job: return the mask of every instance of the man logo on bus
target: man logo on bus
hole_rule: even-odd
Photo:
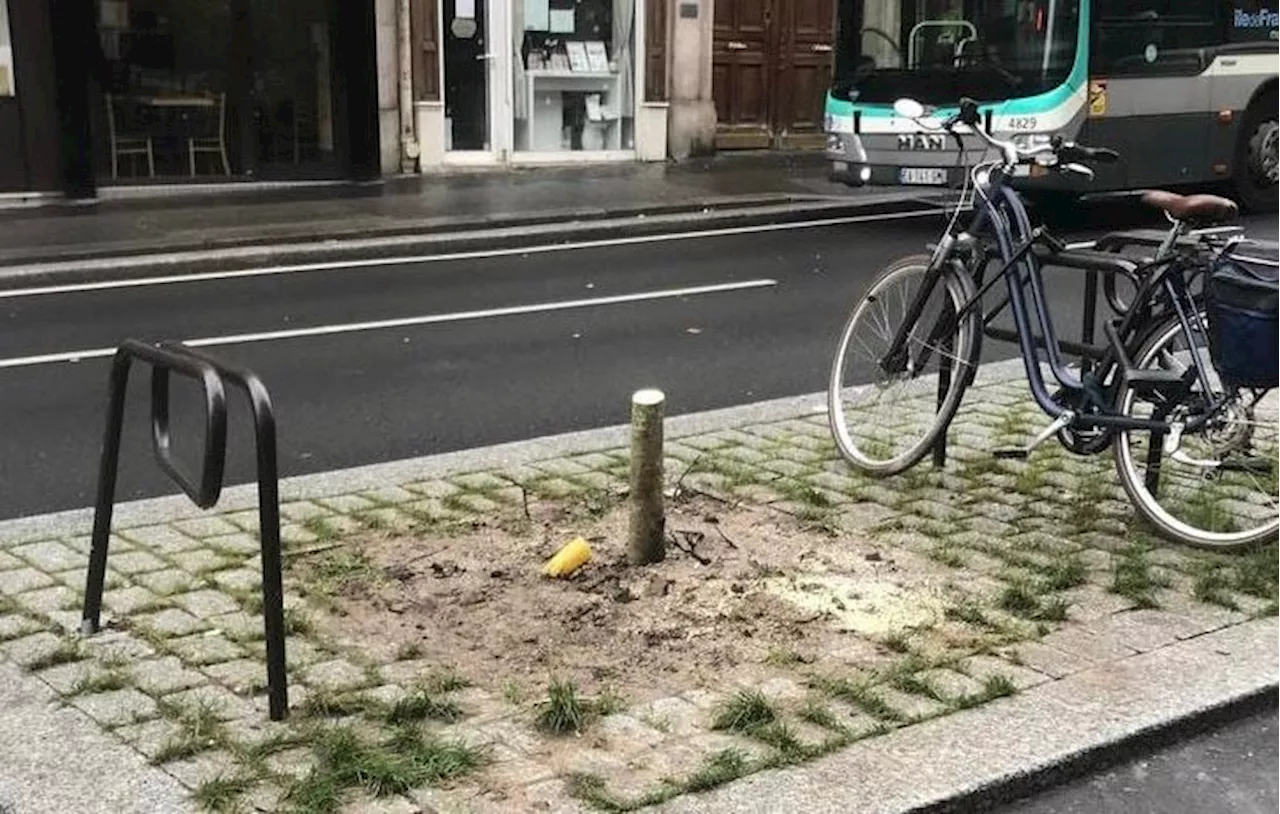
[[[923,151],[942,150],[945,146],[944,136],[929,134],[899,134],[897,141],[897,150],[902,151],[919,150]]]
[[[1233,23],[1235,28],[1275,28],[1280,25],[1280,13],[1266,8],[1261,9],[1254,14],[1239,8],[1235,8]]]

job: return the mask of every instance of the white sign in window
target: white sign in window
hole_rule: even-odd
[[[0,0],[0,96],[16,96],[16,91],[14,73],[14,64],[12,43],[10,32],[8,9],[8,0]]]

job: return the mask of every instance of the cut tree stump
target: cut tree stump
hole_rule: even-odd
[[[663,475],[664,463],[663,442],[664,394],[655,388],[636,391],[632,398],[628,560],[632,564],[637,565],[661,562],[665,557],[665,515],[663,493]]]

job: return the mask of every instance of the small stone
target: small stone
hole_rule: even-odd
[[[216,680],[238,695],[252,695],[266,688],[266,669],[263,663],[249,659],[240,659],[234,661],[218,663],[203,668],[203,672]]]
[[[172,555],[173,562],[180,568],[192,574],[198,574],[219,569],[231,565],[225,558],[208,549],[199,549]]]
[[[157,714],[157,707],[152,699],[135,689],[127,688],[108,692],[77,697],[71,703],[103,726],[112,727],[152,717]]]
[[[164,701],[185,710],[204,708],[220,720],[227,721],[250,716],[256,713],[255,705],[250,701],[237,696],[225,688],[215,685],[205,685],[164,696]]]
[[[180,725],[165,719],[155,719],[140,723],[121,726],[115,729],[114,733],[132,746],[148,759],[152,759],[183,735],[184,729]]]
[[[379,505],[392,505],[409,502],[418,498],[414,493],[401,488],[392,486],[393,487],[385,487],[361,493],[361,496]]]
[[[353,800],[344,804],[338,814],[423,814],[423,809],[417,804],[403,797],[395,796],[396,797],[361,799]]]
[[[107,673],[104,669],[90,661],[84,661],[58,665],[41,671],[36,675],[57,693],[61,695],[68,694],[88,680]]]
[[[326,690],[338,691],[358,688],[366,686],[370,683],[369,679],[364,670],[344,660],[337,659],[312,665],[305,670],[306,682],[313,687]]]
[[[133,581],[149,589],[160,596],[165,596],[189,590],[194,582],[193,576],[185,571],[172,568],[168,568],[163,570],[135,575]]]
[[[225,556],[251,556],[260,552],[261,544],[254,536],[243,532],[223,535],[207,538],[204,542],[210,549]]]
[[[654,746],[664,741],[666,737],[663,733],[643,723],[630,715],[614,714],[603,717],[598,721],[593,730],[609,738],[610,748],[624,754],[628,754]]]
[[[286,520],[298,523],[303,523],[314,518],[322,518],[330,516],[331,512],[322,506],[306,501],[281,504],[280,509],[280,516]]]
[[[313,751],[306,748],[295,748],[274,753],[266,758],[267,765],[273,773],[284,776],[301,778],[310,772],[316,765],[316,759]]]
[[[60,610],[77,608],[81,601],[77,593],[63,584],[24,593],[15,598],[23,607],[35,612],[45,614]]]
[[[200,546],[199,541],[181,533],[169,526],[148,526],[124,530],[120,533],[130,540],[165,555],[191,549]]]
[[[243,649],[222,635],[199,634],[170,641],[170,647],[186,662],[197,665],[205,665],[242,658],[245,654]]]
[[[215,572],[211,578],[220,588],[230,591],[245,592],[258,592],[262,586],[262,579],[260,571],[248,568],[238,568]]]
[[[673,696],[656,700],[634,711],[635,716],[650,727],[677,737],[686,737],[702,731],[701,721],[704,711],[691,702],[682,698]]]
[[[17,547],[10,550],[12,554],[24,559],[41,571],[48,572],[87,567],[86,557],[60,542],[47,541]]]
[[[1089,626],[1091,632],[1107,635],[1125,646],[1140,652],[1146,652],[1203,633],[1202,625],[1179,615],[1158,610],[1140,609],[1115,614],[1097,620]]]
[[[240,530],[236,526],[221,517],[213,516],[207,516],[189,520],[181,521],[172,524],[174,528],[181,533],[194,538],[206,538],[219,535],[235,533]]]
[[[173,603],[197,617],[207,617],[230,613],[240,610],[240,604],[225,594],[211,590],[201,590],[195,592],[178,595],[172,598]]]
[[[30,618],[19,614],[0,616],[0,642],[16,639],[42,629],[42,625]]]
[[[41,632],[18,639],[0,645],[0,650],[14,662],[23,667],[29,667],[44,660],[57,651],[63,646],[63,640],[54,634],[47,632]]]
[[[160,570],[167,568],[168,564],[154,555],[144,551],[130,551],[109,556],[109,563],[112,568],[125,575],[131,575]]]
[[[970,657],[961,662],[959,666],[974,679],[985,683],[988,678],[999,676],[1009,679],[1015,689],[1022,690],[1053,680],[1050,675],[989,655],[979,655]]]
[[[975,679],[951,670],[941,669],[934,669],[918,673],[917,678],[923,681],[947,698],[953,700],[958,700],[977,695],[983,691],[983,684]]]
[[[805,698],[808,694],[807,690],[791,679],[783,677],[775,677],[758,685],[758,690],[770,700],[783,702],[799,700]]]
[[[318,499],[316,503],[335,512],[343,514],[353,514],[373,508],[375,504],[368,499],[355,495],[343,495]]]
[[[132,665],[133,680],[143,690],[152,694],[166,694],[205,684],[207,679],[198,672],[186,668],[178,658],[171,656],[165,656],[158,659],[152,659],[138,662]]]
[[[192,758],[164,764],[164,770],[189,788],[194,789],[206,783],[222,777],[229,777],[236,771],[237,763],[233,756],[223,751],[204,752]]]
[[[0,571],[0,596],[14,596],[21,593],[46,587],[54,584],[54,580],[46,574],[31,568],[21,568],[16,570]]]
[[[946,712],[947,707],[935,700],[924,696],[906,693],[889,687],[880,686],[875,688],[875,692],[886,704],[908,720],[914,722],[937,716]]]
[[[146,615],[140,615],[134,618],[134,623],[158,634],[169,637],[186,635],[201,628],[205,625],[199,619],[184,611],[170,608],[154,614]]]

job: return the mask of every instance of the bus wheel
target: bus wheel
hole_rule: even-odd
[[[1235,190],[1245,208],[1253,212],[1275,212],[1278,206],[1280,174],[1280,126],[1277,121],[1277,96],[1273,90],[1254,102],[1246,112],[1241,133],[1236,165]]]

